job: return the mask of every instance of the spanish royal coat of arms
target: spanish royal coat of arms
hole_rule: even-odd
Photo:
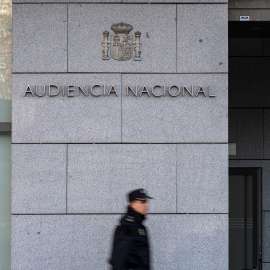
[[[135,39],[133,43],[133,37],[128,33],[134,28],[130,25],[122,22],[117,24],[113,24],[111,27],[115,34],[111,36],[111,42],[109,39],[109,32],[104,30],[103,35],[103,43],[102,41],[103,48],[102,52],[103,52],[102,60],[109,60],[110,58],[108,54],[110,48],[110,53],[112,58],[119,61],[125,61],[131,59],[133,55],[133,45],[134,47],[135,54],[133,59],[136,61],[141,61],[141,53],[140,49],[141,45],[140,40],[141,33],[137,31],[134,33]]]

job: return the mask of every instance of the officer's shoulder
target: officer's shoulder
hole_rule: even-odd
[[[124,225],[131,225],[135,224],[135,218],[134,217],[129,215],[125,215],[122,219],[122,222],[120,222]]]

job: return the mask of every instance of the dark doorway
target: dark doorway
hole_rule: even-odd
[[[270,22],[259,22],[252,21],[248,22],[229,22],[229,108],[257,108],[270,107],[269,88],[270,78],[269,74],[270,66]]]
[[[261,263],[261,168],[230,168],[229,179],[229,270],[262,270]]]

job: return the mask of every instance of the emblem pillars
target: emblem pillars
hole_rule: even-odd
[[[102,60],[108,60],[110,59],[108,55],[109,45],[110,47],[110,42],[108,40],[109,33],[108,31],[104,31],[103,34],[104,39],[103,40],[102,44],[104,48],[103,47],[102,53],[103,51],[103,55]]]
[[[136,61],[140,61],[141,59],[140,55],[141,53],[140,47],[141,47],[140,39],[141,33],[138,31],[136,31],[134,35],[135,35],[135,42],[133,43],[135,46],[134,51],[135,49],[135,55],[133,59]]]
[[[111,28],[115,34],[111,36],[111,40],[109,40],[109,32],[104,30],[103,35],[103,40],[102,44],[103,48],[102,53],[103,53],[102,60],[110,60],[109,53],[110,49],[110,56],[114,59],[120,61],[125,61],[131,59],[133,55],[133,45],[134,47],[135,55],[133,59],[135,61],[141,61],[141,52],[140,48],[142,45],[140,42],[141,33],[137,31],[134,33],[135,39],[133,43],[133,37],[128,33],[134,28],[130,25],[122,22],[117,24],[113,24]]]

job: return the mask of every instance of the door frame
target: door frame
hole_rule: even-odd
[[[258,268],[259,266],[258,270],[262,270],[262,168],[260,167],[230,167],[229,170],[229,175],[252,175],[254,180],[253,183],[253,198],[256,198],[256,206],[253,202],[253,243],[255,243],[256,244],[252,246],[256,251],[255,253],[253,249],[253,261],[256,261]]]

